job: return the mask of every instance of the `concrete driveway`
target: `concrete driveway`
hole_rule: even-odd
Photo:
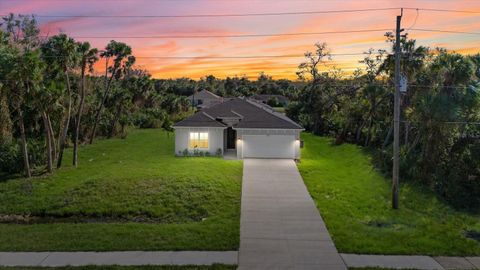
[[[239,257],[239,269],[326,269],[333,270],[340,269],[345,270],[347,269],[332,240],[316,207],[305,186],[294,161],[283,159],[244,159],[241,211],[241,225]]]

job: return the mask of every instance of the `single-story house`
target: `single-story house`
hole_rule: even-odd
[[[300,159],[300,133],[304,130],[301,126],[282,114],[275,112],[262,104],[252,100],[243,98],[230,98],[219,104],[206,108],[183,120],[174,124],[175,134],[175,154],[180,155],[197,151],[208,152],[213,155],[235,152],[237,158],[275,158]]]
[[[190,96],[188,98],[192,104],[194,106],[199,109],[202,109],[207,108],[220,103],[223,102],[223,98],[207,90],[200,90],[202,91],[197,92]]]

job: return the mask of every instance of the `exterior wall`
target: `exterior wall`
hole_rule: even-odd
[[[243,157],[243,136],[246,135],[295,135],[295,140],[294,145],[295,159],[300,159],[300,134],[302,130],[282,129],[235,129],[237,132],[237,158],[242,159]]]
[[[175,155],[183,155],[183,151],[187,148],[190,153],[193,153],[193,149],[188,149],[189,140],[190,132],[208,132],[209,148],[207,149],[199,149],[199,151],[203,151],[208,152],[212,155],[215,155],[218,149],[221,149],[223,154],[224,148],[224,128],[200,128],[190,127],[192,128],[184,127],[175,127]]]

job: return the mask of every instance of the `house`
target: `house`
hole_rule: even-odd
[[[211,92],[207,90],[202,90],[198,92],[188,97],[188,98],[192,104],[194,106],[199,109],[202,109],[207,108],[220,103],[223,102],[223,98],[219,96],[214,94]]]
[[[253,99],[265,104],[267,104],[274,107],[282,106],[285,107],[288,105],[289,101],[290,100],[286,97],[282,95],[275,95],[263,94],[260,94],[252,96]]]
[[[212,154],[221,154],[234,152],[239,159],[246,158],[277,158],[300,159],[300,133],[304,130],[301,126],[282,114],[277,113],[262,104],[252,100],[241,98],[232,98],[211,107],[206,108],[187,118],[174,124],[175,134],[175,154],[180,155],[202,151]]]

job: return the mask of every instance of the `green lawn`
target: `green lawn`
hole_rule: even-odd
[[[346,144],[339,146],[333,146],[330,139],[303,133],[305,146],[302,150],[302,160],[298,167],[310,193],[315,201],[340,252],[349,253],[451,255],[480,255],[480,242],[465,237],[465,230],[480,231],[480,216],[455,211],[427,190],[413,184],[402,184],[400,191],[400,210],[391,210],[390,181],[372,167],[370,156],[358,146]]]
[[[81,147],[78,169],[71,167],[71,151],[67,151],[63,168],[50,177],[8,180],[0,183],[0,214],[30,215],[40,217],[38,224],[0,224],[0,251],[17,251],[128,250],[238,250],[242,165],[241,161],[229,161],[214,157],[198,157],[186,158],[174,157],[174,137],[160,130],[133,130],[126,139],[99,140],[95,145]]]

